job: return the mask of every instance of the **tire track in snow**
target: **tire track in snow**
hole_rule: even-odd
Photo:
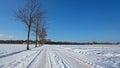
[[[50,63],[51,63],[49,59],[48,50],[47,46],[45,45],[46,46],[42,46],[44,47],[42,51],[37,57],[35,61],[34,61],[30,67],[31,68],[50,68]]]
[[[63,59],[56,53],[55,53],[53,49],[49,47],[49,53],[51,60],[50,59],[51,63],[51,68],[73,68],[65,62],[64,59]]]
[[[43,51],[44,47],[42,49],[41,48],[39,52],[34,58],[33,60],[32,58],[32,60],[28,65],[26,68],[31,68],[31,66],[35,61],[38,56],[39,56],[42,51]]]
[[[52,63],[51,56],[50,58],[50,53],[48,51],[47,53],[49,61],[49,67],[52,68],[53,68]],[[50,50],[47,46],[47,50],[50,51]]]
[[[69,65],[73,68],[92,68],[92,66],[86,64],[81,61],[77,58],[70,54],[65,51],[63,51],[65,50],[58,47],[55,47],[51,49],[55,52],[53,53],[55,53],[59,56],[60,56],[63,61],[67,63],[67,65]]]
[[[39,58],[41,59],[39,61],[42,61],[38,63],[40,64],[39,65],[37,68],[49,68],[49,61],[48,57],[49,57],[47,53],[48,53],[48,51],[47,46],[44,46],[44,49],[42,54]]]

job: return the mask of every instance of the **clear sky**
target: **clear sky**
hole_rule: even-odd
[[[48,28],[47,31],[48,37],[47,38],[52,40],[59,41],[69,41],[86,42],[97,41],[102,42],[100,41],[109,42],[116,42],[120,41],[120,0],[42,0],[43,5],[42,6],[43,9],[47,12],[45,16],[49,18],[47,20],[48,24]],[[0,0],[0,39],[26,39],[27,32],[25,31],[27,30],[24,24],[20,22],[15,20],[13,11],[14,12],[15,11],[17,7],[21,7],[25,2],[25,0]],[[31,33],[31,39],[34,39],[34,35],[35,34]]]

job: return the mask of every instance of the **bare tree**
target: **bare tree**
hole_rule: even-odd
[[[42,18],[44,13],[41,11],[39,11],[36,16],[35,18],[33,27],[35,27],[33,29],[36,35],[36,38],[35,47],[37,47],[38,39],[38,31],[40,27],[41,29],[40,25],[42,24],[41,21],[43,18]]]
[[[29,42],[30,34],[31,26],[33,23],[35,19],[37,14],[40,10],[41,3],[37,0],[28,0],[24,7],[20,8],[18,8],[16,14],[15,12],[15,17],[22,22],[26,24],[28,32],[27,37],[27,50],[29,50]]]

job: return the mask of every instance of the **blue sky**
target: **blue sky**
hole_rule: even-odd
[[[47,20],[48,24],[48,28],[47,31],[48,37],[47,38],[52,40],[59,41],[68,41],[87,42],[96,41],[103,42],[101,41],[108,42],[116,42],[120,41],[120,1],[118,0],[41,0],[43,4],[42,7],[47,12],[45,16],[49,18]],[[0,3],[0,39],[26,39],[27,32],[26,32],[27,30],[24,24],[20,22],[15,20],[13,11],[16,10],[17,7],[21,7],[25,2],[25,0],[1,0]],[[34,35],[35,34],[31,33],[31,39],[34,39]]]

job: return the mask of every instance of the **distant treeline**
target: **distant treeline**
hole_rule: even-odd
[[[27,42],[27,40],[0,40],[0,44],[26,44]],[[36,42],[32,40],[28,41],[32,44],[34,44]]]
[[[65,42],[57,41],[59,42],[53,41],[49,41],[51,40],[47,41],[46,40],[45,44],[50,44],[63,45],[88,45],[101,44],[111,45],[116,44],[120,44],[119,42],[117,43],[103,42],[87,42],[83,43],[73,42]],[[26,44],[27,42],[27,40],[0,40],[0,44]],[[29,44],[35,44],[35,41],[33,40],[28,41],[31,43]],[[40,42],[40,41],[39,40],[39,42]]]
[[[92,45],[96,44],[103,45],[101,44],[110,45],[115,45],[120,44],[120,43],[116,43],[104,42],[99,42],[101,43],[97,42],[86,42],[82,43],[81,41],[81,43],[77,42],[59,42],[49,41],[51,42],[46,42],[46,44],[54,44],[58,45],[56,44],[60,45],[58,44],[63,45]]]

